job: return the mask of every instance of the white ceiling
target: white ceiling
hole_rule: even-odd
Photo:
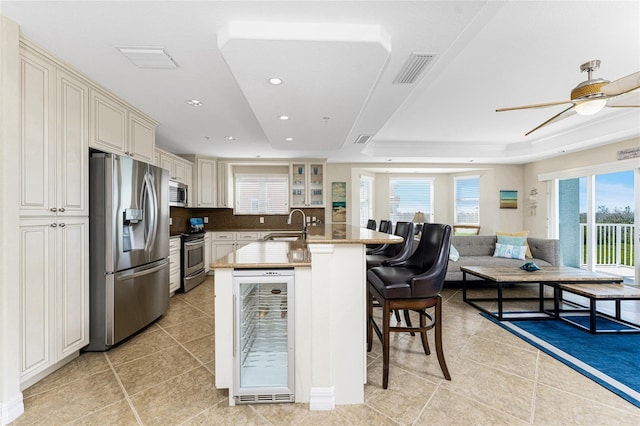
[[[0,1],[0,12],[19,24],[23,34],[160,122],[156,145],[173,152],[236,158],[322,157],[332,162],[465,163],[521,163],[640,136],[640,109],[606,109],[592,117],[574,115],[524,137],[526,133],[567,106],[496,113],[495,108],[569,99],[569,91],[587,76],[579,72],[579,64],[598,58],[603,62],[594,76],[614,80],[640,70],[640,1],[278,1],[139,1],[117,2],[75,1]],[[177,69],[141,69],[134,66],[114,46],[162,46],[179,65]],[[392,84],[411,52],[436,55],[414,84]],[[373,135],[366,145],[353,144],[359,135]],[[285,83],[274,87],[266,81],[276,75]],[[199,99],[204,105],[196,108],[185,104],[188,99]],[[290,120],[277,119],[286,114]]]

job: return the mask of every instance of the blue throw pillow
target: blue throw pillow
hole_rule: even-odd
[[[497,243],[493,257],[498,257],[524,260],[526,253],[526,246],[518,246],[514,245]]]
[[[460,256],[459,253],[456,248],[452,245],[450,245],[449,257],[449,261],[450,260],[455,262],[458,261]]]
[[[497,243],[518,246],[526,246],[527,244],[527,237],[507,236],[498,235],[497,238]]]

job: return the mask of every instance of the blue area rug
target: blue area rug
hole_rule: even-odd
[[[537,348],[562,362],[638,407],[640,407],[640,334],[600,334],[594,335],[559,320],[549,320],[499,321],[481,312],[481,315],[526,341]]]

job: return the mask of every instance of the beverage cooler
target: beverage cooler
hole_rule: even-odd
[[[294,269],[255,270],[251,269],[236,269],[233,274],[234,332],[233,336],[234,346],[233,356],[234,376],[233,397],[236,403],[259,403],[294,402],[294,297]]]

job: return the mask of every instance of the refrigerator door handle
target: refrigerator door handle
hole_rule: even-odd
[[[135,272],[131,274],[123,275],[116,278],[117,281],[127,280],[147,275],[156,272],[165,268],[168,263],[168,261],[164,261],[161,265],[153,267],[154,268],[145,269],[141,271]]]
[[[157,191],[155,187],[154,180],[151,175],[152,174],[147,174],[150,197],[152,204],[152,214],[153,218],[151,226],[152,228],[150,241],[149,247],[149,251],[155,244],[158,227],[158,216],[159,206],[157,194]]]

